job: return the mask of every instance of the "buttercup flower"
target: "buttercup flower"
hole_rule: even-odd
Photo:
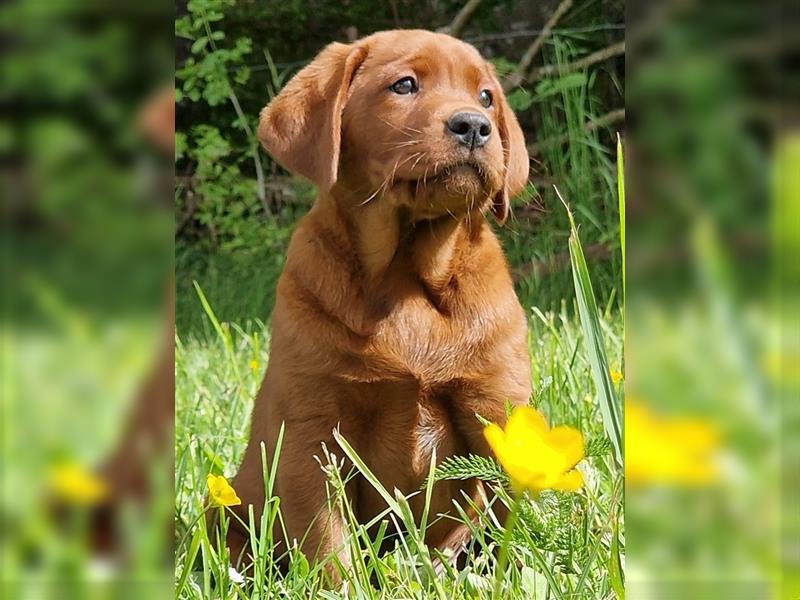
[[[623,378],[623,374],[619,371],[611,369],[610,374],[610,375],[613,382],[616,386]]]
[[[484,435],[499,461],[508,473],[515,488],[537,493],[545,489],[574,491],[583,486],[583,476],[575,467],[584,456],[584,442],[582,434],[574,428],[562,426],[551,429],[542,414],[526,405],[515,409],[508,420],[505,431],[495,424],[491,424],[484,429]]]
[[[720,445],[719,432],[709,423],[694,419],[658,416],[645,405],[636,399],[628,399],[625,404],[625,467],[626,481],[632,485],[661,483],[685,485],[703,485],[714,481],[720,476],[715,459]]]
[[[212,502],[217,505],[225,507],[241,505],[241,500],[232,486],[228,482],[224,476],[217,476],[209,474],[207,478],[207,483]]]
[[[250,361],[249,365],[251,370],[255,372],[256,371],[258,371],[259,367],[259,362],[255,359],[254,359]]]
[[[75,463],[65,463],[55,467],[50,474],[50,482],[52,490],[61,498],[71,503],[88,506],[98,504],[107,498],[110,492],[105,481],[90,471]]]

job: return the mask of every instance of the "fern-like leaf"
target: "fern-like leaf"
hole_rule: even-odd
[[[496,481],[508,485],[508,477],[501,467],[494,459],[471,454],[467,456],[452,456],[445,459],[436,469],[434,473],[434,481],[447,480],[463,480],[475,478],[485,481]]]
[[[587,444],[585,456],[590,457],[601,457],[609,455],[612,449],[612,443],[608,437],[603,436],[591,439]]]

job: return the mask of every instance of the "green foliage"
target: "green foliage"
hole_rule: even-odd
[[[251,68],[246,61],[251,59],[253,44],[250,37],[242,34],[229,39],[222,22],[226,13],[236,5],[231,0],[192,0],[186,5],[187,12],[176,19],[176,36],[190,43],[185,59],[176,71],[176,101],[181,105],[195,105],[205,112],[204,108],[226,108],[221,112],[206,112],[207,122],[194,120],[177,132],[176,151],[178,178],[176,201],[179,221],[178,240],[224,251],[248,250],[259,246],[266,217],[271,217],[271,208],[266,198],[263,159],[256,134],[257,111],[250,112],[243,109],[237,91],[250,83]],[[268,62],[275,83],[282,81],[270,58]],[[256,175],[255,182],[248,174]]]
[[[586,446],[586,457],[603,457],[609,455],[613,447],[612,441],[605,437],[597,437],[590,439]]]
[[[524,545],[530,537],[535,541],[537,548],[552,553],[552,559],[562,572],[575,575],[578,571],[576,565],[587,562],[589,554],[589,546],[587,536],[576,516],[586,512],[585,501],[579,496],[573,494],[552,492],[543,492],[536,502],[523,503],[520,518],[520,526],[513,542]]]
[[[584,72],[575,72],[560,77],[543,79],[537,84],[535,89],[536,93],[535,99],[540,102],[549,97],[564,93],[567,90],[584,88],[589,80]]]
[[[253,227],[247,227],[247,216],[260,210],[252,180],[242,177],[240,166],[241,157],[232,156],[231,146],[216,127],[204,123],[193,126],[187,138],[188,149],[185,156],[195,162],[194,178],[196,182],[190,192],[178,187],[179,212],[182,202],[197,202],[193,218],[212,235],[212,240],[223,249],[250,248],[257,246],[257,233]],[[184,196],[183,191],[189,192]]]
[[[600,129],[587,130],[586,124],[617,107],[624,106],[624,99],[616,94],[612,102],[604,99],[608,82],[594,72],[580,71],[542,78],[532,87],[527,85],[511,92],[509,98],[524,124],[533,116],[535,127],[526,131],[527,142],[536,144],[536,155],[531,164],[532,178],[536,189],[531,201],[514,203],[515,213],[506,228],[500,231],[509,260],[518,272],[517,289],[524,303],[557,310],[563,298],[572,296],[572,273],[560,266],[566,263],[565,248],[570,224],[551,185],[556,184],[570,201],[576,222],[581,228],[584,246],[593,253],[593,285],[598,298],[607,300],[621,287],[621,262],[619,248],[619,227],[615,169],[607,143],[615,139]],[[552,42],[543,49],[546,64],[566,64],[584,55],[584,44],[567,36],[554,36]]]
[[[192,56],[188,57],[181,68],[176,71],[176,76],[183,84],[177,91],[176,99],[179,103],[185,96],[194,103],[203,100],[210,106],[216,106],[228,100],[232,91],[232,85],[228,75],[229,69],[233,74],[233,82],[240,86],[246,84],[250,76],[250,68],[243,62],[252,50],[252,39],[243,36],[235,40],[231,48],[219,47],[215,42],[225,41],[225,32],[220,30],[212,31],[210,25],[213,15],[195,7],[201,2],[189,2],[190,11],[194,7],[196,18],[192,20],[187,17],[176,20],[176,35],[194,40],[191,46]]]
[[[518,88],[507,94],[507,99],[512,109],[516,112],[521,112],[527,110],[533,104],[534,100],[533,96],[524,88]]]

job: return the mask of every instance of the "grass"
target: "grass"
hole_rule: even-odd
[[[264,322],[220,323],[199,286],[196,295],[213,333],[178,337],[176,348],[176,573],[179,598],[268,598],[272,597],[369,598],[614,598],[622,595],[622,481],[606,431],[602,402],[611,401],[619,411],[615,390],[603,389],[599,403],[593,374],[598,360],[619,369],[622,358],[622,320],[612,301],[594,321],[594,327],[582,327],[571,304],[565,301],[557,312],[530,308],[529,342],[535,391],[531,403],[545,413],[551,423],[577,427],[588,441],[588,457],[580,464],[587,484],[579,493],[543,492],[539,498],[524,498],[519,524],[504,543],[505,530],[491,509],[481,512],[480,527],[473,526],[472,550],[465,568],[438,576],[433,571],[434,551],[423,542],[426,523],[414,523],[406,498],[385,491],[344,439],[334,452],[344,452],[387,502],[377,537],[369,536],[343,498],[344,483],[351,473],[341,473],[328,453],[320,465],[328,475],[329,499],[342,510],[348,524],[346,542],[353,567],[342,571],[344,587],[326,590],[322,565],[310,565],[298,551],[290,551],[291,566],[287,574],[278,573],[276,543],[269,527],[253,528],[251,544],[257,558],[253,571],[257,584],[232,582],[225,549],[218,542],[220,533],[205,528],[205,481],[207,473],[233,475],[247,442],[250,409],[268,360],[269,334]],[[491,464],[465,460],[461,464],[450,462],[437,474],[442,477],[478,476],[491,482],[500,503],[512,502]],[[510,558],[500,578],[504,586],[498,595],[495,591],[498,546],[505,546]],[[281,519],[278,499],[268,496],[261,525]],[[461,498],[448,518],[465,519],[466,500]],[[393,549],[384,555],[377,551],[384,538],[395,540]],[[276,473],[268,463],[264,475],[268,491]],[[584,279],[576,281],[579,303],[585,301]],[[428,521],[444,517],[428,514]]]
[[[519,218],[513,215],[508,225],[499,231],[509,260],[524,275],[518,278],[518,292],[523,302],[558,311],[561,299],[572,297],[572,276],[568,269],[547,269],[544,275],[525,269],[534,261],[540,265],[551,265],[567,252],[570,222],[551,184],[556,184],[569,201],[576,221],[581,227],[582,241],[586,248],[608,249],[608,256],[595,264],[592,274],[594,288],[600,298],[610,298],[612,293],[619,293],[621,262],[617,182],[612,146],[604,144],[601,130],[587,131],[584,125],[610,109],[601,99],[601,82],[596,72],[588,73],[584,71],[541,80],[530,92],[530,108],[538,117],[536,129],[528,133],[528,142],[541,143],[540,152],[531,161],[532,189],[514,202]],[[572,40],[556,35],[548,48],[547,64],[564,64],[582,56]],[[562,139],[564,143],[550,143]]]

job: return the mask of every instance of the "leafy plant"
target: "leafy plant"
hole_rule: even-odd
[[[220,107],[228,110],[212,113],[212,122],[193,123],[184,131],[179,131],[175,150],[179,171],[185,168],[191,175],[179,178],[176,195],[179,223],[179,237],[186,237],[185,232],[194,229],[198,235],[208,234],[211,246],[228,251],[257,247],[264,219],[273,216],[274,208],[267,195],[265,164],[269,162],[262,154],[256,132],[258,111],[243,107],[238,90],[244,89],[250,81],[251,67],[246,62],[252,54],[253,44],[249,36],[241,35],[229,41],[225,29],[226,11],[236,6],[231,0],[193,0],[187,3],[187,12],[176,19],[176,36],[189,42],[188,55],[176,71],[176,101],[179,105],[196,104],[202,107]],[[265,50],[265,66],[270,74],[268,90],[270,96],[274,95],[284,83],[289,71],[279,71],[269,52]],[[228,115],[218,119],[217,114]]]

